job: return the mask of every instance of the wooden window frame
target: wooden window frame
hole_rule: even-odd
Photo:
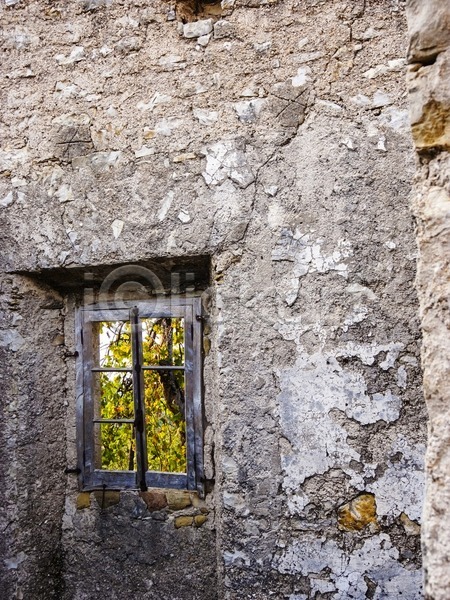
[[[144,491],[148,488],[158,487],[194,490],[204,496],[202,377],[202,319],[200,298],[179,298],[174,296],[160,299],[131,302],[125,307],[106,302],[78,308],[76,314],[77,350],[78,354],[76,379],[77,395],[76,415],[77,419],[77,452],[80,488],[86,491],[97,489],[139,489]],[[146,467],[146,453],[142,452],[146,432],[138,433],[140,416],[142,424],[143,395],[142,340],[139,322],[140,318],[178,318],[184,318],[185,334],[185,357],[184,361],[185,383],[186,452],[187,464],[186,473],[175,473],[148,471]],[[94,468],[95,435],[94,430],[94,412],[93,373],[103,370],[94,366],[92,335],[93,323],[107,321],[131,321],[133,356],[132,372],[135,403],[135,424],[138,461],[137,471],[111,471]],[[159,367],[143,367],[155,371]],[[139,393],[142,400],[135,400]]]

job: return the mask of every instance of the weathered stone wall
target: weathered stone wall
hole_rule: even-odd
[[[414,169],[405,87],[406,24],[403,5],[395,0],[239,2],[205,5],[196,18],[190,5],[141,0],[65,1],[10,0],[2,3],[0,205],[5,314],[0,341],[8,360],[4,374],[9,401],[3,408],[5,495],[10,508],[3,574],[10,598],[162,598],[290,599],[422,597],[419,542],[426,415],[421,393],[417,307],[413,286],[416,251],[408,201]],[[204,504],[185,496],[141,498],[137,493],[79,495],[73,475],[63,473],[75,458],[74,320],[72,300],[42,287],[39,278],[51,281],[56,269],[193,256],[210,255],[213,269],[208,310],[211,347],[205,358],[206,474],[211,486]],[[46,481],[46,492],[24,493],[37,480]],[[42,529],[43,513],[52,532]],[[36,440],[54,440],[51,449]]]
[[[448,598],[450,586],[450,574],[448,568],[450,557],[450,526],[448,516],[450,493],[450,414],[449,410],[450,388],[449,330],[450,326],[449,300],[450,296],[450,28],[450,6],[448,2],[430,0],[425,3],[410,1],[408,7],[410,42],[408,53],[409,64],[408,79],[413,139],[418,152],[416,177],[413,196],[420,253],[417,282],[423,333],[422,360],[424,371],[424,389],[429,415],[429,438],[427,456],[427,497],[425,505],[425,523],[423,539],[425,553],[426,597],[435,600]]]
[[[65,459],[66,366],[64,361],[63,338],[62,300],[59,294],[45,287],[33,285],[22,278],[5,277],[2,282],[0,297],[2,308],[2,319],[0,335],[0,347],[2,364],[1,441],[2,453],[1,470],[2,496],[0,521],[2,534],[1,598],[60,598],[63,590],[63,550],[61,541],[62,521],[64,511],[66,479],[64,475]]]

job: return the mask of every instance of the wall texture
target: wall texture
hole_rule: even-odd
[[[5,356],[2,428],[4,493],[2,586],[8,598],[43,599],[262,599],[421,598],[420,520],[422,507],[426,420],[420,377],[418,308],[414,291],[416,248],[408,201],[414,170],[405,85],[406,25],[403,3],[395,0],[224,1],[199,8],[184,2],[103,0],[67,1],[4,0],[1,6],[0,210],[3,283],[0,347]],[[200,256],[209,256],[212,265],[205,350],[206,475],[210,485],[206,500],[157,492],[146,498],[135,493],[79,494],[73,475],[63,474],[75,457],[73,299],[55,284],[73,268]]]
[[[450,417],[449,413],[450,381],[449,337],[450,321],[449,303],[450,295],[450,76],[450,7],[448,3],[431,0],[426,3],[411,1],[408,6],[409,31],[410,35],[408,81],[411,109],[412,131],[415,145],[418,152],[416,179],[414,189],[414,211],[417,219],[420,256],[417,281],[423,332],[422,356],[424,372],[424,389],[429,415],[429,442],[427,454],[427,497],[425,508],[424,548],[427,598],[435,600],[447,598],[450,585],[448,566],[450,558],[450,526],[447,518],[450,495],[450,456]]]

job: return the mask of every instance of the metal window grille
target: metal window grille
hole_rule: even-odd
[[[78,349],[77,388],[77,405],[78,463],[80,470],[80,483],[83,490],[103,488],[112,489],[139,489],[144,491],[149,487],[163,487],[196,490],[203,496],[204,491],[203,464],[202,358],[202,347],[201,302],[199,298],[172,298],[166,300],[140,301],[129,307],[117,307],[106,303],[80,308],[77,313]],[[168,472],[148,469],[146,418],[148,410],[144,377],[151,372],[161,378],[176,372],[178,378],[184,380],[184,442],[186,455],[185,472]],[[143,358],[143,324],[149,319],[182,319],[184,328],[183,364],[146,364]],[[119,428],[123,426],[131,428],[134,447],[133,463],[126,469],[104,469],[98,458],[99,446],[101,451],[100,429],[105,426]],[[131,352],[129,364],[125,366],[105,366],[99,363],[96,343],[99,325],[106,322],[122,323],[128,328]],[[98,376],[115,378],[122,374],[132,386],[132,413],[123,418],[102,415],[98,387]]]

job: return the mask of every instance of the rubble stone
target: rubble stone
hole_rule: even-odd
[[[213,19],[204,19],[206,20],[192,21],[194,22],[185,23],[183,29],[183,34],[185,38],[198,38],[210,34],[213,30]]]

